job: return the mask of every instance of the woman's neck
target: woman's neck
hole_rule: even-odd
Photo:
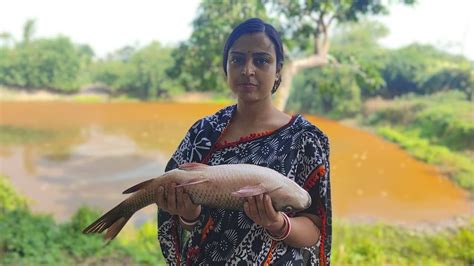
[[[238,121],[238,123],[248,127],[252,127],[261,124],[265,122],[271,121],[280,116],[285,114],[281,112],[273,106],[271,100],[266,100],[268,101],[248,102],[238,101],[237,105],[237,109],[236,113],[234,117],[234,122]]]

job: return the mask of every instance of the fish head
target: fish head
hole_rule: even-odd
[[[293,184],[297,187],[293,187],[293,185],[285,186],[281,186],[269,193],[270,197],[272,198],[272,202],[276,210],[280,211],[289,212],[296,212],[304,210],[310,207],[312,201],[310,196],[308,192],[297,185]]]

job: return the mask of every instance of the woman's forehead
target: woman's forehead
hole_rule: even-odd
[[[263,32],[258,32],[260,33],[255,33],[245,34],[239,37],[234,43],[228,52],[251,53],[267,53],[271,55],[275,55],[275,49],[273,44],[269,37]]]

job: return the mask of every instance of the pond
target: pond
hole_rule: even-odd
[[[0,173],[9,176],[16,189],[32,200],[31,207],[34,212],[51,214],[58,220],[65,220],[80,206],[85,204],[104,210],[109,209],[126,197],[120,193],[126,188],[141,181],[161,174],[169,158],[190,126],[198,119],[215,112],[225,106],[216,104],[166,103],[103,103],[39,102],[1,102],[0,107]],[[322,129],[329,136],[331,145],[331,173],[334,217],[365,221],[377,220],[394,223],[436,222],[472,212],[472,206],[467,192],[457,187],[434,167],[418,161],[395,145],[365,131],[345,126],[335,121],[308,115],[304,115],[308,120]],[[155,208],[148,208],[138,216],[138,220],[148,218],[155,212]]]

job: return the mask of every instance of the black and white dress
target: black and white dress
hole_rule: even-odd
[[[331,207],[328,139],[324,133],[300,115],[295,115],[288,124],[272,132],[265,132],[254,134],[231,143],[222,143],[219,139],[229,123],[236,109],[236,105],[232,105],[198,121],[190,128],[166,167],[166,171],[176,168],[181,164],[189,162],[199,162],[210,165],[247,163],[272,168],[291,179],[309,192],[312,198],[312,206],[304,211],[318,216],[322,222],[320,239],[316,246],[309,248],[294,248],[280,241],[273,241],[262,228],[247,217],[243,211],[233,211],[221,209],[214,209],[203,206],[199,221],[187,238],[183,238],[183,231],[176,217],[164,211],[158,211],[158,237],[163,255],[169,265],[304,265],[303,254],[310,265],[329,265],[331,249]]]

